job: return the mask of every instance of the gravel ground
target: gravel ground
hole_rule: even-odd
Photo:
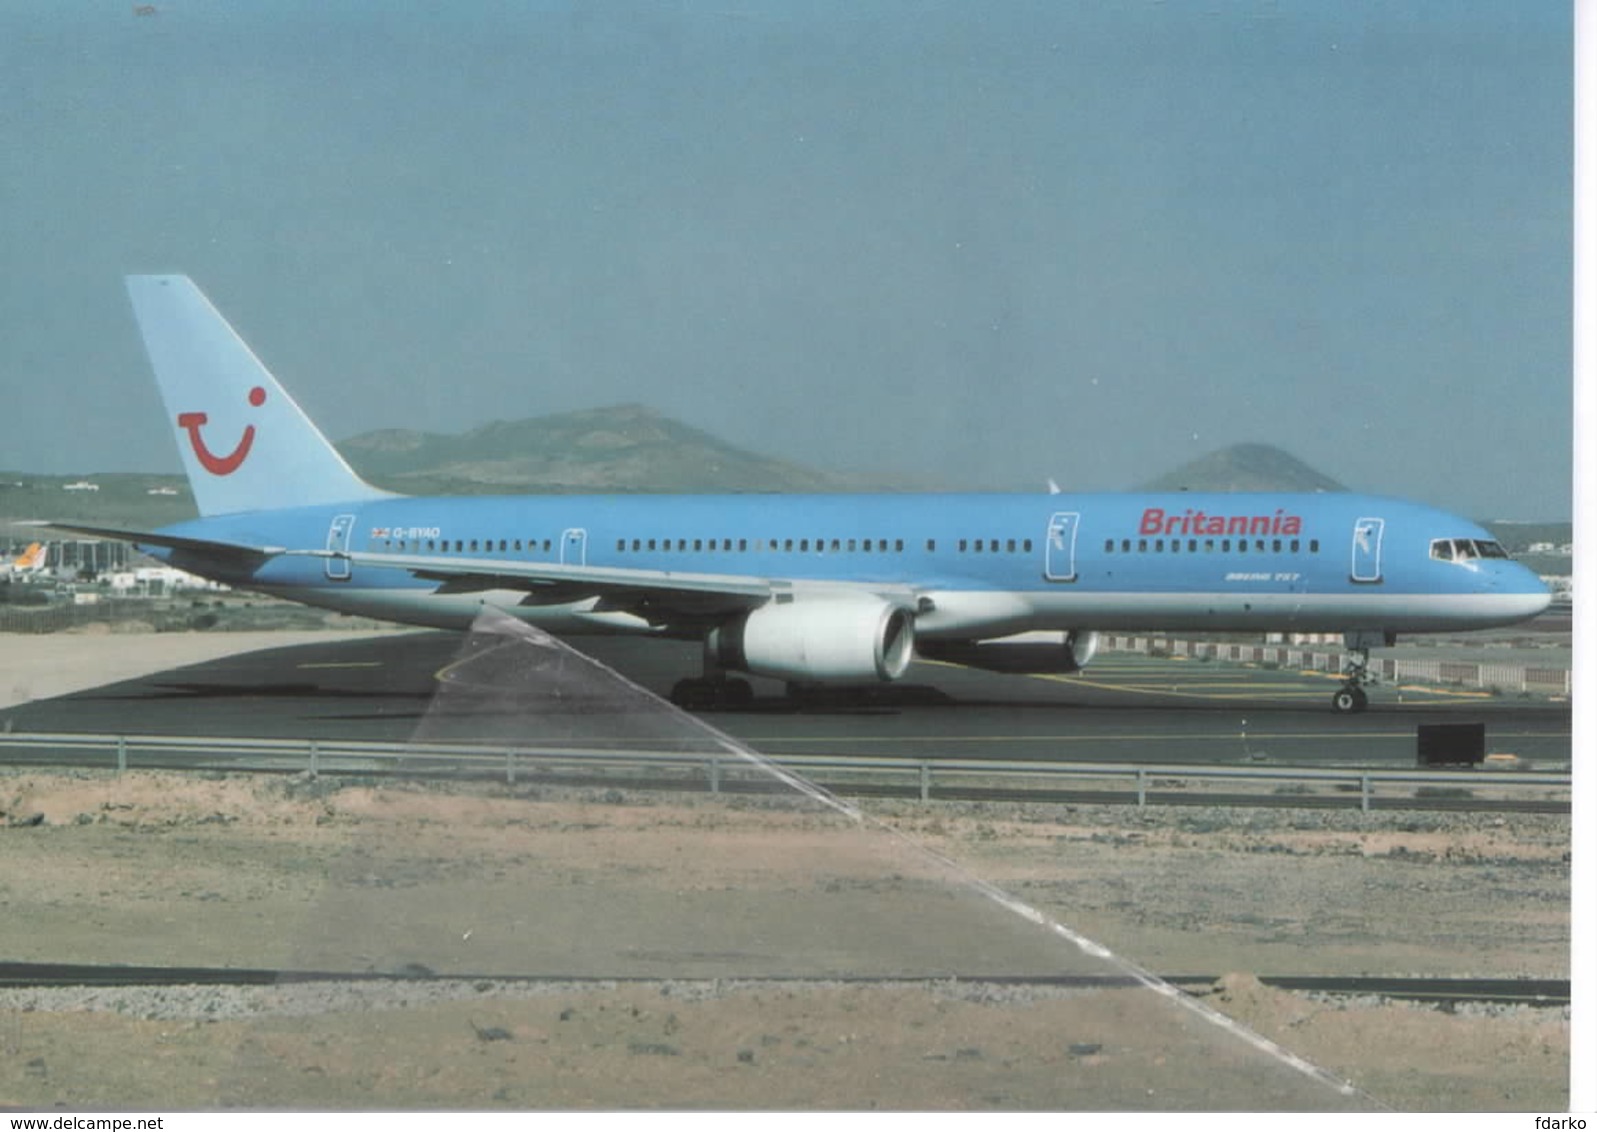
[[[32,1106],[102,1102],[202,1107],[1300,1108],[1557,1109],[1567,1098],[1568,1013],[1558,1009],[1457,1010],[1290,994],[1263,987],[1251,974],[1567,975],[1569,903],[1567,818],[891,803],[872,809],[887,829],[862,827],[799,803],[545,789],[76,772],[0,778],[0,810],[20,823],[0,830],[0,954],[12,960],[547,975],[539,984],[480,978],[217,987],[75,988],[0,992],[0,1101]],[[1143,990],[1060,991],[983,983],[980,974],[1116,973],[1120,967],[1000,908],[969,876],[990,880],[1046,918],[1149,970],[1224,975],[1188,1007]],[[1357,1087],[1342,1093],[1267,1051],[1271,1041]],[[1227,1032],[1229,1018],[1261,1038]]]

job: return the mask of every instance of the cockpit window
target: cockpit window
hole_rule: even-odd
[[[1494,540],[1460,539],[1440,539],[1432,541],[1430,554],[1433,559],[1444,561],[1465,562],[1480,558],[1491,558],[1506,559],[1510,557],[1501,545]]]

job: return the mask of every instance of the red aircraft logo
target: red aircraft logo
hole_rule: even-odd
[[[200,434],[200,429],[208,422],[208,415],[202,412],[181,413],[177,418],[177,425],[188,432],[190,443],[201,465],[213,475],[224,476],[231,474],[241,466],[250,452],[255,436],[255,428],[252,424],[245,427],[241,439],[233,451],[224,456],[218,456],[211,452]],[[252,406],[260,407],[266,399],[266,392],[260,385],[249,390],[248,399]]]

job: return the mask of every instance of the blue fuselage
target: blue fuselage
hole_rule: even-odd
[[[1445,512],[1396,499],[1352,494],[1103,494],[601,496],[399,498],[215,516],[180,524],[161,533],[252,546],[330,552],[330,556],[274,555],[256,563],[213,561],[183,551],[151,548],[151,553],[218,580],[320,606],[421,625],[462,628],[489,602],[542,626],[565,631],[644,631],[650,626],[607,613],[602,601],[558,591],[543,596],[515,586],[463,588],[341,554],[422,555],[482,563],[546,563],[774,580],[797,587],[836,585],[909,587],[922,597],[915,632],[924,640],[988,638],[1031,629],[1287,630],[1416,632],[1478,628],[1521,621],[1547,606],[1548,590],[1530,571],[1496,551],[1490,532]]]

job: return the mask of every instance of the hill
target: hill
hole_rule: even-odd
[[[1278,448],[1266,444],[1247,443],[1234,445],[1199,458],[1141,485],[1143,491],[1205,491],[1228,492],[1267,491],[1336,492],[1347,491],[1346,487]]]
[[[759,456],[640,405],[633,404],[513,421],[496,421],[457,436],[406,430],[383,430],[354,436],[337,446],[358,473],[384,488],[409,494],[569,493],[616,491],[671,492],[837,492],[895,488],[890,485]]]

